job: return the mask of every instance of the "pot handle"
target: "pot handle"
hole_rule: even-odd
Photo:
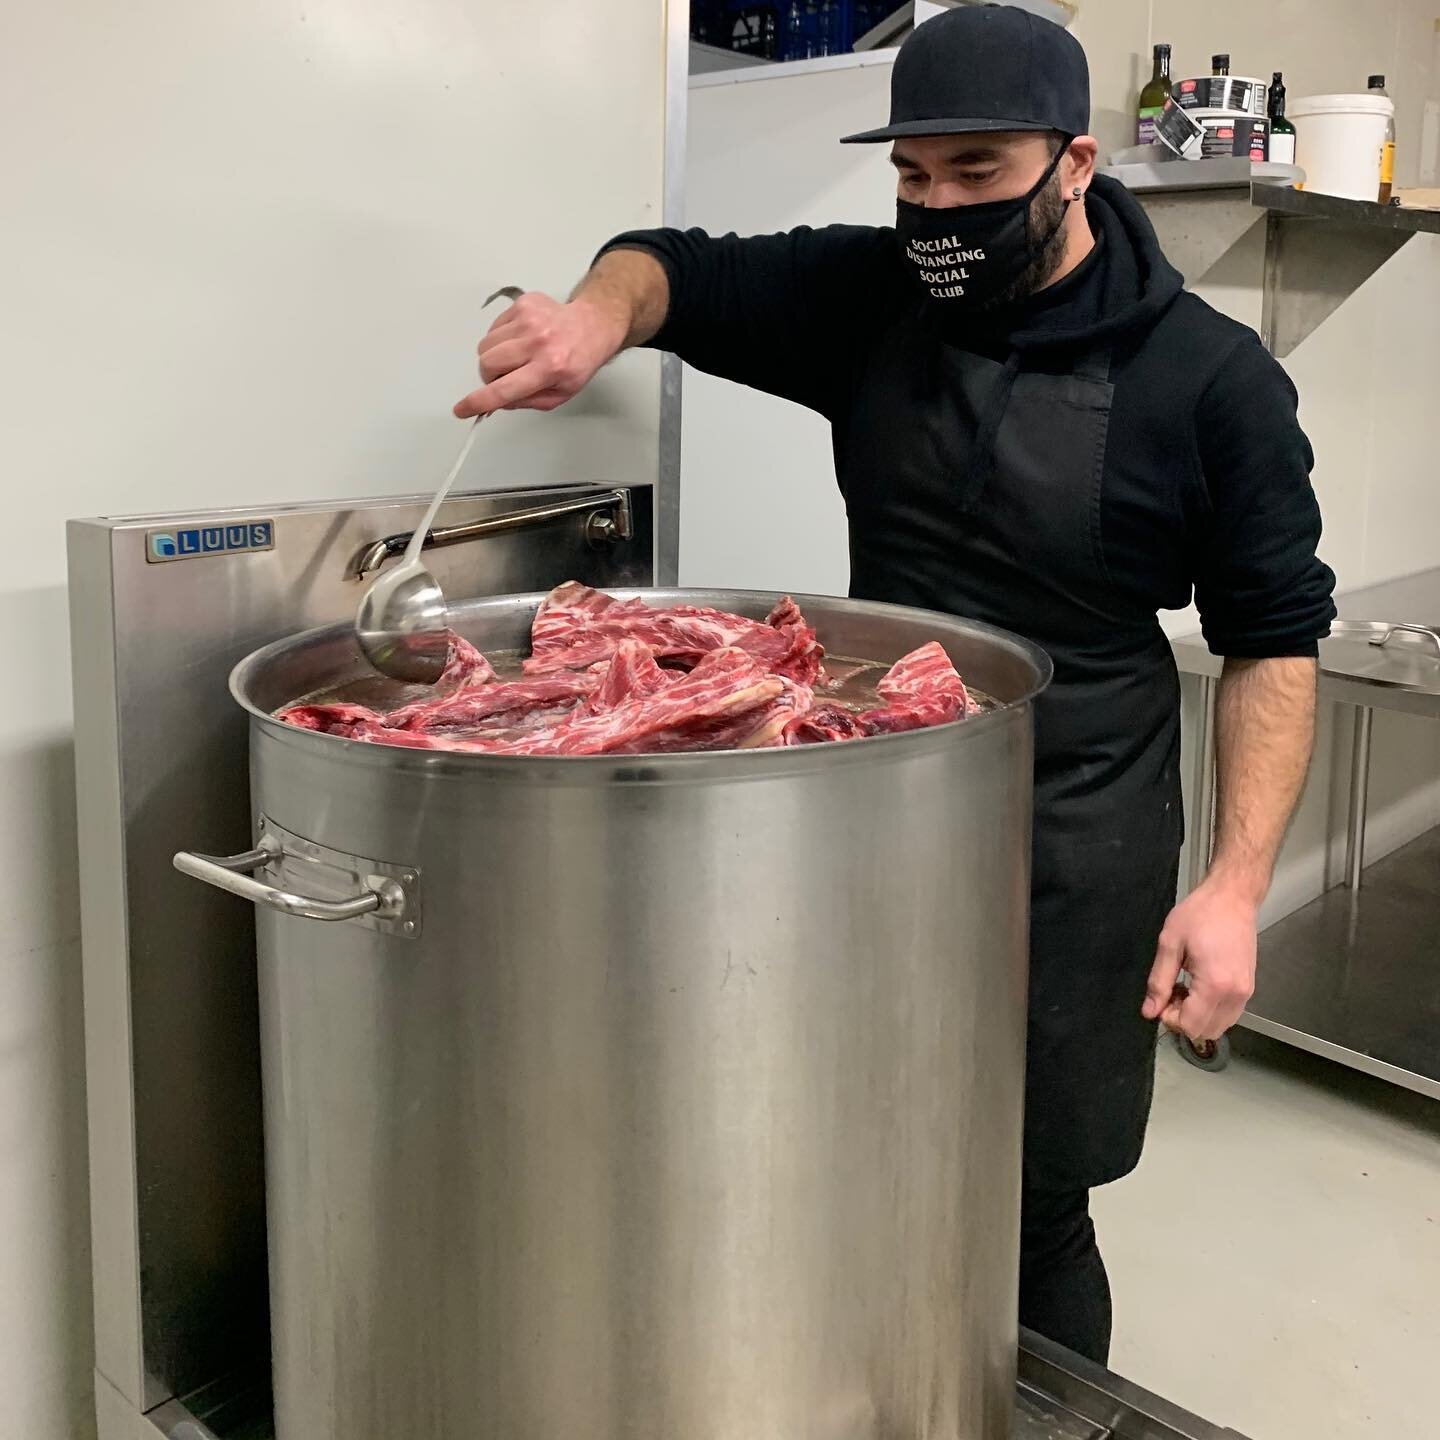
[[[278,846],[264,845],[253,850],[229,857],[216,857],[181,850],[172,861],[178,871],[242,898],[291,916],[329,922],[347,921],[372,914],[382,919],[396,919],[405,912],[406,894],[399,882],[380,876],[367,876],[363,893],[341,901],[327,901],[304,896],[253,878],[251,872],[279,861],[283,854]]]

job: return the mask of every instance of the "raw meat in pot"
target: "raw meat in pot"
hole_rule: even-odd
[[[819,675],[824,652],[793,599],[782,600],[765,623],[714,609],[693,606],[655,607],[638,598],[622,601],[577,582],[568,582],[550,593],[541,605],[532,627],[532,654],[524,667],[529,674],[587,667],[609,657],[623,639],[639,639],[649,646],[660,663],[687,669],[696,666],[705,655],[721,648],[739,648],[774,671],[806,685],[814,684]]]
[[[336,702],[331,703],[303,704],[292,706],[278,712],[277,718],[296,727],[328,733],[336,733],[338,727],[362,722],[377,724],[383,723],[381,716],[371,708],[356,704]]]
[[[449,638],[449,650],[446,665],[437,682],[438,686],[460,687],[488,682],[496,677],[494,668],[486,656],[468,641],[452,631]]]
[[[564,672],[522,680],[478,683],[441,698],[422,700],[395,710],[384,717],[384,724],[395,729],[428,732],[469,729],[478,727],[499,728],[564,714],[586,700],[600,683],[604,670]]]
[[[898,660],[878,683],[877,690],[888,705],[856,713],[828,704],[816,707],[794,719],[787,728],[786,744],[811,744],[901,732],[940,725],[972,713],[972,704],[961,678],[939,642],[930,642]]]
[[[459,636],[451,636],[451,657],[441,681],[427,698],[386,712],[344,701],[294,705],[278,713],[289,724],[362,742],[490,755],[615,755],[775,747],[855,739],[943,724],[976,710],[944,648],[932,642],[893,664],[872,693],[885,703],[861,710],[854,699],[814,701],[824,652],[793,599],[781,600],[765,623],[694,605],[660,609],[637,599],[623,601],[572,582],[548,595],[533,623],[534,651],[520,679],[500,679],[487,658]]]

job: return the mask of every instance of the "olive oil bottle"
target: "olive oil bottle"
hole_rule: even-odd
[[[1156,124],[1171,94],[1171,45],[1158,43],[1154,48],[1153,75],[1140,92],[1138,107],[1137,141],[1141,145],[1150,145],[1156,142]]]

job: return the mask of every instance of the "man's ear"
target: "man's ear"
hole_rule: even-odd
[[[1075,188],[1087,189],[1093,180],[1098,158],[1099,143],[1095,136],[1084,135],[1075,138],[1070,144],[1062,164],[1062,190],[1068,197]]]

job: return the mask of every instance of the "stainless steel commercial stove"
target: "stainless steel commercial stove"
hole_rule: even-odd
[[[397,541],[421,516],[422,500],[407,499],[75,522],[69,532],[80,820],[98,1411],[99,1440],[273,1440],[264,1173],[254,920],[249,907],[175,874],[170,861],[178,842],[225,854],[250,827],[246,722],[226,691],[230,667],[258,645],[353,614],[363,567],[379,540]],[[452,497],[440,514],[432,570],[452,596],[516,592],[575,578],[599,585],[642,586],[654,580],[654,525],[649,486],[578,485]],[[1014,1440],[1234,1440],[1235,1432],[1218,1429],[1036,1337],[1021,1337]],[[323,1440],[285,1433],[278,1440]]]

